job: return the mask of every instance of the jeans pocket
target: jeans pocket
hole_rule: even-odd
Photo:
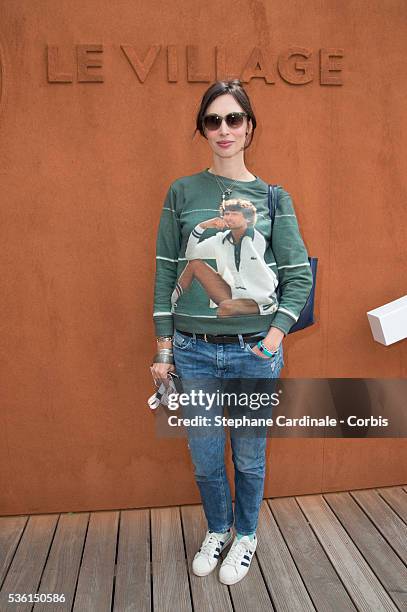
[[[186,350],[192,345],[193,337],[187,336],[183,334],[177,330],[175,330],[173,338],[173,347],[174,347],[181,350]]]

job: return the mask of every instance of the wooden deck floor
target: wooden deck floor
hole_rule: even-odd
[[[248,576],[237,585],[227,587],[219,583],[216,572],[205,578],[196,578],[190,570],[191,562],[206,530],[202,507],[197,505],[168,508],[5,517],[0,517],[0,612],[35,610],[51,612],[71,610],[82,612],[166,611],[177,612],[269,611],[304,612],[310,611],[337,612],[352,610],[371,612],[398,610],[407,611],[407,486],[264,500],[262,505],[258,531],[258,548]],[[9,593],[64,595],[65,602],[8,603]]]

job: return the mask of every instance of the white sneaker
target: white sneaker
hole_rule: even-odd
[[[251,542],[249,536],[244,536],[239,540],[235,539],[226,557],[221,566],[219,573],[219,579],[223,584],[230,585],[235,584],[245,577],[249,570],[250,566],[257,544],[257,539],[255,534]]]
[[[226,546],[228,546],[233,538],[230,528],[229,531],[223,534],[207,531],[205,538],[199,550],[194,557],[192,564],[192,569],[195,575],[200,576],[205,576],[211,573],[217,565],[219,556]]]

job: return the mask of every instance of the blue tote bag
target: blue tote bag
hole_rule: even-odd
[[[313,284],[309,296],[305,305],[301,312],[297,322],[290,329],[289,334],[305,328],[315,323],[314,312],[314,300],[316,281],[318,258],[308,257],[313,277]],[[269,211],[271,222],[271,230],[273,227],[278,198],[277,193],[276,185],[269,185],[268,200]]]

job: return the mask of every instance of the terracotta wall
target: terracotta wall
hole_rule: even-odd
[[[286,339],[286,377],[406,377],[407,345],[405,341],[386,348],[372,341],[365,311],[406,294],[406,134],[405,25],[407,10],[404,0],[378,1],[297,0],[200,2],[179,0],[175,3],[89,0],[79,3],[68,0],[3,0],[0,5],[1,102],[0,107],[1,242],[1,309],[0,514],[136,507],[194,502],[199,500],[185,441],[158,439],[145,400],[152,392],[149,367],[155,344],[151,319],[153,287],[155,236],[163,198],[172,179],[201,170],[211,163],[205,143],[193,135],[195,110],[208,81],[223,75],[246,77],[260,125],[248,157],[248,166],[266,180],[282,184],[292,195],[309,251],[320,258],[317,298],[318,325]],[[267,496],[406,483],[406,440],[280,439],[270,442]]]

